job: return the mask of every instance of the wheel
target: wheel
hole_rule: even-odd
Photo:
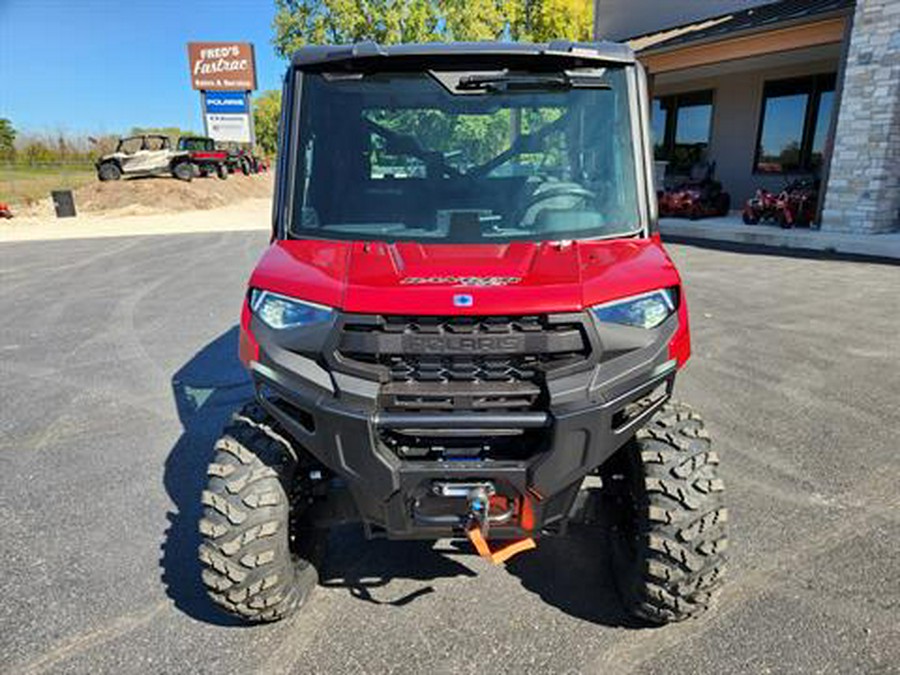
[[[216,445],[216,453],[208,468],[208,484],[202,495],[204,514],[199,524],[202,540],[199,550],[203,581],[213,602],[227,612],[253,622],[276,621],[302,607],[319,581],[314,562],[321,559],[325,533],[306,526],[298,513],[292,513],[291,502],[307,505],[310,493],[298,495],[298,462],[291,457],[294,450],[275,422],[254,402],[235,415]]]
[[[216,168],[216,173],[219,179],[224,180],[228,178],[228,172],[223,164],[218,164]]]
[[[744,224],[751,225],[755,225],[760,222],[760,218],[758,214],[755,210],[745,209],[742,214],[742,217]]]
[[[190,162],[182,161],[174,165],[171,170],[173,177],[179,180],[190,182],[193,178],[194,171],[193,166]]]
[[[792,216],[787,209],[779,209],[776,219],[781,229],[791,229],[793,226],[793,220]]]
[[[245,159],[241,159],[240,168],[244,176],[249,176],[251,172],[250,165],[249,161]]]
[[[612,545],[614,575],[622,598],[631,614],[656,625],[683,620],[699,613],[708,607],[725,569],[726,530],[727,512],[723,505],[723,483],[717,476],[718,459],[700,416],[684,404],[669,401],[648,424],[601,469],[604,501],[616,514]]]
[[[101,164],[98,168],[98,176],[99,180],[104,182],[114,180],[118,180],[122,177],[122,172],[119,166],[114,162],[109,161]]]

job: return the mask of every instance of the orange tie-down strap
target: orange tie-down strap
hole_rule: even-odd
[[[482,557],[494,564],[500,564],[508,560],[519,553],[536,548],[536,543],[531,537],[511,542],[501,547],[496,550],[492,551],[488,543],[484,538],[481,531],[477,526],[468,527],[467,534],[469,539]]]

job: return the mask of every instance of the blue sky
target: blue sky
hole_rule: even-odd
[[[274,7],[273,0],[0,0],[0,117],[9,117],[18,130],[41,132],[104,133],[126,132],[133,126],[177,126],[202,131],[199,94],[190,88],[186,43],[190,41],[250,41],[255,45],[259,91],[279,87],[286,63],[275,55],[271,42]]]

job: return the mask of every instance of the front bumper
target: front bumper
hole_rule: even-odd
[[[429,539],[463,535],[465,500],[445,501],[434,514],[434,484],[443,483],[490,482],[515,505],[515,515],[491,527],[491,536],[498,539],[537,536],[563,527],[583,478],[605,461],[641,427],[672,394],[677,365],[669,356],[669,344],[677,329],[677,315],[655,330],[642,332],[640,347],[615,352],[608,360],[597,356],[586,369],[547,382],[548,404],[544,410],[505,412],[385,412],[377,406],[379,384],[349,374],[332,372],[315,361],[279,346],[266,327],[254,321],[250,328],[260,339],[260,356],[250,367],[259,401],[297,441],[340,479],[352,496],[359,517],[370,536]],[[471,430],[472,435],[501,428],[531,429],[545,438],[538,451],[525,458],[472,458],[430,459],[401,457],[383,442],[382,432],[389,429],[412,426],[421,430],[440,429]],[[623,330],[616,328],[614,336],[600,342],[621,342]]]

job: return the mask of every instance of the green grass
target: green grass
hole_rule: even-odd
[[[74,189],[96,180],[96,174],[93,166],[89,164],[67,165],[43,165],[31,166],[22,164],[0,165],[0,201],[10,204],[14,209],[28,206],[43,198],[49,197],[51,190],[66,189]]]

